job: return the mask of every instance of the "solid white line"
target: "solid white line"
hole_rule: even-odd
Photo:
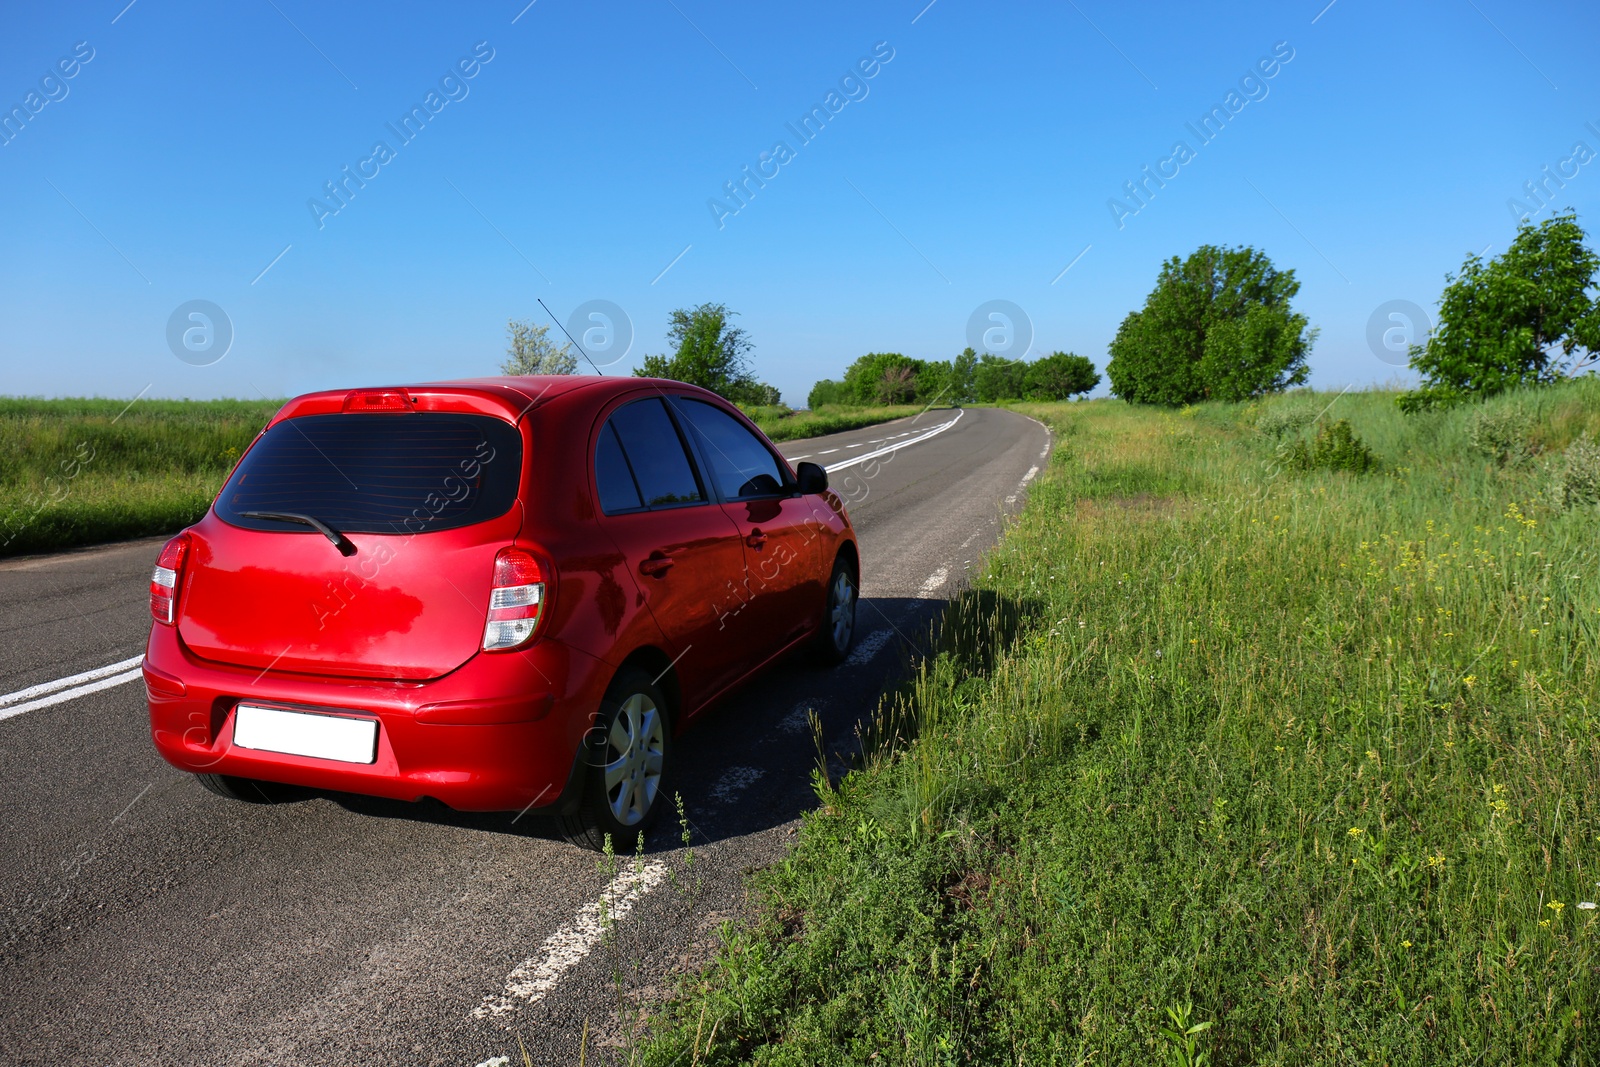
[[[142,663],[143,656],[139,655],[129,659],[67,677],[36,685],[8,694],[0,695],[0,707],[15,703],[122,672]]]
[[[891,637],[891,630],[879,630],[869,635],[861,641],[847,659],[845,666],[861,666],[870,661],[885,645]]]
[[[928,597],[944,585],[948,577],[948,566],[941,566],[923,583],[919,592],[919,596]]]
[[[919,436],[868,453],[864,453],[830,465],[825,468],[828,473],[865,462],[872,459],[924,441],[943,432],[961,420],[965,413],[965,409],[958,411],[956,417]]]
[[[142,673],[140,669],[136,668],[128,672],[26,703],[0,708],[0,721],[33,710],[50,706],[96,692],[115,687],[140,678]]]
[[[539,954],[524,961],[509,973],[503,995],[486,997],[472,1013],[477,1019],[510,1014],[522,1004],[536,1004],[551,992],[567,970],[583,960],[605,935],[608,926],[624,920],[641,898],[664,880],[668,871],[665,864],[653,861],[638,868],[630,867],[617,875],[602,893],[599,900],[585,904],[573,919],[549,936],[542,945]]]

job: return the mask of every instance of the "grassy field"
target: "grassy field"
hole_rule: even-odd
[[[643,1061],[658,1064],[1582,1064],[1600,1062],[1600,739],[1600,517],[1594,505],[1555,508],[1549,457],[1600,423],[1600,382],[1590,380],[1477,408],[1404,418],[1389,394],[1293,395],[1258,404],[1153,411],[1107,401],[1021,408],[1054,426],[1057,450],[1014,527],[946,617],[937,654],[883,705],[860,768],[836,784],[818,776],[819,810],[807,816],[791,858],[755,876],[756,917],[726,933],[718,961],[657,1018]],[[1325,406],[1316,428],[1344,418],[1377,460],[1367,473],[1296,472],[1279,457]],[[1474,451],[1488,413],[1523,431],[1503,463]]]
[[[772,441],[794,440],[855,429],[917,414],[923,408],[914,405],[855,407],[829,405],[813,410],[792,411],[782,407],[758,407],[746,409],[746,413]]]
[[[0,558],[175,531],[201,518],[238,457],[284,401],[200,401],[0,398]],[[852,429],[917,413],[915,406],[790,412],[785,408],[757,409],[751,415],[774,440],[795,439]]]
[[[283,401],[195,401],[82,399],[50,400],[0,398],[0,557],[174,531],[201,518],[238,456]]]

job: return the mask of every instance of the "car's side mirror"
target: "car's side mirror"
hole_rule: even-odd
[[[811,495],[822,493],[828,489],[828,478],[825,469],[819,465],[811,462],[802,462],[796,467],[797,485],[800,494]]]

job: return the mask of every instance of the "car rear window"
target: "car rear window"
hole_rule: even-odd
[[[220,492],[214,508],[227,523],[251,529],[311,532],[304,525],[242,516],[245,511],[307,514],[343,533],[412,533],[448,530],[502,516],[516,499],[521,471],[521,435],[512,424],[484,415],[421,412],[402,414],[331,414],[292,418],[273,425],[251,449]]]

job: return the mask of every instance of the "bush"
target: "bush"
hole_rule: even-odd
[[[1523,407],[1508,405],[1481,407],[1468,417],[1466,431],[1468,442],[1474,450],[1501,465],[1513,464],[1531,457],[1535,450],[1530,440],[1536,424],[1533,414]]]
[[[1341,419],[1323,427],[1309,443],[1302,438],[1289,443],[1281,451],[1282,458],[1290,469],[1306,472],[1316,470],[1345,471],[1352,473],[1364,473],[1375,468],[1377,464],[1376,457],[1354,432],[1348,421]]]
[[[1554,459],[1549,468],[1549,492],[1552,504],[1558,509],[1565,510],[1600,503],[1600,442],[1585,434],[1570,445],[1564,453]]]
[[[1260,414],[1255,421],[1256,430],[1266,436],[1276,439],[1281,439],[1310,425],[1316,419],[1318,412],[1314,405],[1302,402],[1273,405]]]

